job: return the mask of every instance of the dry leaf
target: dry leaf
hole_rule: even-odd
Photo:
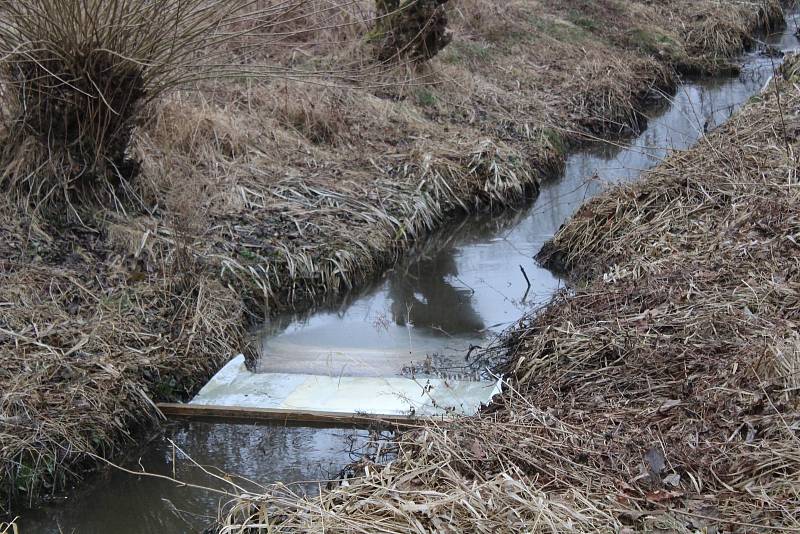
[[[471,451],[475,457],[481,460],[487,459],[488,455],[485,450],[477,439],[474,439],[471,446]]]
[[[644,460],[650,471],[657,476],[664,470],[666,464],[665,457],[659,449],[655,448],[651,448],[645,453]]]

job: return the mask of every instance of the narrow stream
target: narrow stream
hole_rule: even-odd
[[[493,217],[479,216],[443,229],[419,248],[411,259],[400,262],[372,287],[363,290],[339,310],[279,318],[265,328],[260,372],[329,372],[342,375],[383,376],[423,373],[480,379],[480,369],[469,367],[466,356],[471,347],[483,345],[529,310],[545,303],[562,283],[556,275],[536,265],[532,258],[559,227],[584,201],[613,183],[636,179],[642,171],[655,166],[671,150],[689,148],[705,133],[724,122],[747,100],[762,89],[781,60],[755,52],[743,57],[741,75],[686,83],[651,114],[647,129],[639,137],[618,145],[599,143],[569,156],[563,177],[544,185],[534,204],[525,210]],[[176,477],[184,482],[218,488],[222,484],[190,464],[173,443],[199,464],[262,483],[274,481],[297,484],[299,490],[314,494],[320,486],[305,481],[330,478],[347,463],[357,458],[368,437],[364,431],[315,428],[187,422],[168,423],[164,433],[130,454],[127,468]],[[224,497],[152,477],[129,474],[109,468],[91,487],[71,492],[23,515],[21,533],[201,533],[215,516]],[[767,43],[783,50],[798,49],[796,11],[784,31],[768,37]]]
[[[599,143],[569,156],[563,176],[543,186],[535,203],[524,211],[494,217],[476,216],[442,230],[384,275],[383,279],[338,310],[278,318],[265,328],[258,371],[381,377],[425,371],[435,375],[479,377],[479,369],[465,367],[465,355],[471,347],[483,345],[531,309],[546,303],[561,282],[553,273],[537,265],[532,259],[566,219],[586,200],[614,182],[635,180],[641,172],[658,164],[672,150],[688,149],[705,133],[725,122],[743,102],[761,90],[781,60],[755,52],[743,57],[741,74],[737,77],[709,79],[684,84],[651,113],[647,128],[639,137],[619,145]],[[797,45],[794,18],[787,26],[787,30],[768,37],[768,45],[789,50]]]

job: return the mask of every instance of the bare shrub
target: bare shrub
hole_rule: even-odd
[[[126,183],[135,175],[137,166],[127,153],[132,131],[147,103],[172,87],[209,74],[208,50],[236,34],[225,27],[237,20],[236,12],[250,0],[89,0],[66,2],[59,0],[17,0],[0,2],[0,77],[2,101],[10,121],[3,144],[1,186],[23,196],[48,204],[92,197],[101,201],[116,200],[117,185]]]

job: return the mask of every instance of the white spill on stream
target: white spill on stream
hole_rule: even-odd
[[[443,416],[454,410],[462,414],[473,414],[501,390],[498,382],[461,381],[444,379],[426,379],[420,380],[398,377],[361,377],[314,374],[270,373],[252,373],[245,368],[244,356],[238,356],[217,374],[192,401],[191,404],[233,407],[258,408],[273,408],[298,411],[309,410],[347,414]]]
[[[344,412],[401,413],[412,408],[419,413],[438,413],[422,389],[433,384],[438,406],[450,406],[469,414],[496,391],[495,381],[486,382],[479,362],[470,361],[471,348],[489,343],[494,336],[526,312],[545,303],[561,284],[557,277],[536,265],[532,258],[576,208],[609,184],[634,179],[663,159],[672,150],[686,149],[698,141],[704,133],[725,122],[747,99],[761,91],[780,61],[754,53],[744,56],[739,76],[685,83],[652,114],[647,128],[640,136],[621,145],[597,144],[570,155],[563,177],[544,185],[535,203],[526,210],[493,217],[479,216],[443,229],[420,246],[408,260],[399,263],[372,287],[365,288],[339,309],[278,318],[265,328],[262,355],[256,374],[243,369],[241,359],[235,359],[203,389],[194,402],[331,410]],[[362,431],[268,425],[246,425],[175,422],[167,424],[166,435],[142,446],[127,466],[206,486],[215,484],[215,479],[195,468],[168,442],[167,438],[201,465],[213,466],[214,473],[234,473],[265,484],[278,480],[313,494],[321,486],[302,482],[332,476],[343,466],[358,457],[368,436]],[[93,484],[25,514],[20,520],[22,532],[29,534],[70,532],[131,534],[203,532],[225,498],[158,479],[111,470]],[[768,43],[784,50],[798,49],[796,13],[784,32],[769,37]],[[529,289],[519,267],[524,268],[532,285]]]

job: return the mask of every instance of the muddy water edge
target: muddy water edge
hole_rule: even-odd
[[[481,378],[483,364],[465,358],[471,347],[483,345],[529,310],[542,305],[562,283],[557,275],[536,265],[532,258],[579,205],[611,183],[636,179],[641,172],[658,164],[670,150],[692,147],[706,132],[725,122],[744,102],[762,89],[782,60],[763,53],[763,46],[742,58],[739,75],[686,82],[650,112],[647,128],[634,139],[621,143],[596,143],[570,155],[563,176],[544,185],[534,203],[524,209],[495,216],[477,216],[442,229],[416,251],[339,309],[278,318],[265,328],[260,370],[274,370],[279,347],[319,346],[325,349],[391,349],[393,360],[378,362],[373,372],[401,374],[416,372]],[[258,483],[284,482],[310,494],[320,491],[320,485],[309,481],[334,477],[342,466],[369,452],[365,447],[370,438],[368,431],[357,430],[196,422],[170,422],[156,436],[132,450],[123,463],[130,471],[145,471],[201,486],[222,488],[226,485],[209,474],[233,473]],[[165,480],[107,468],[92,485],[60,496],[24,515],[19,522],[22,533],[167,533],[202,532],[215,518],[225,496]],[[786,29],[764,39],[767,45],[784,50],[797,49],[798,13],[792,12]],[[181,451],[200,464],[209,467],[207,473],[191,464]],[[250,482],[240,481],[245,486],[257,490]]]

